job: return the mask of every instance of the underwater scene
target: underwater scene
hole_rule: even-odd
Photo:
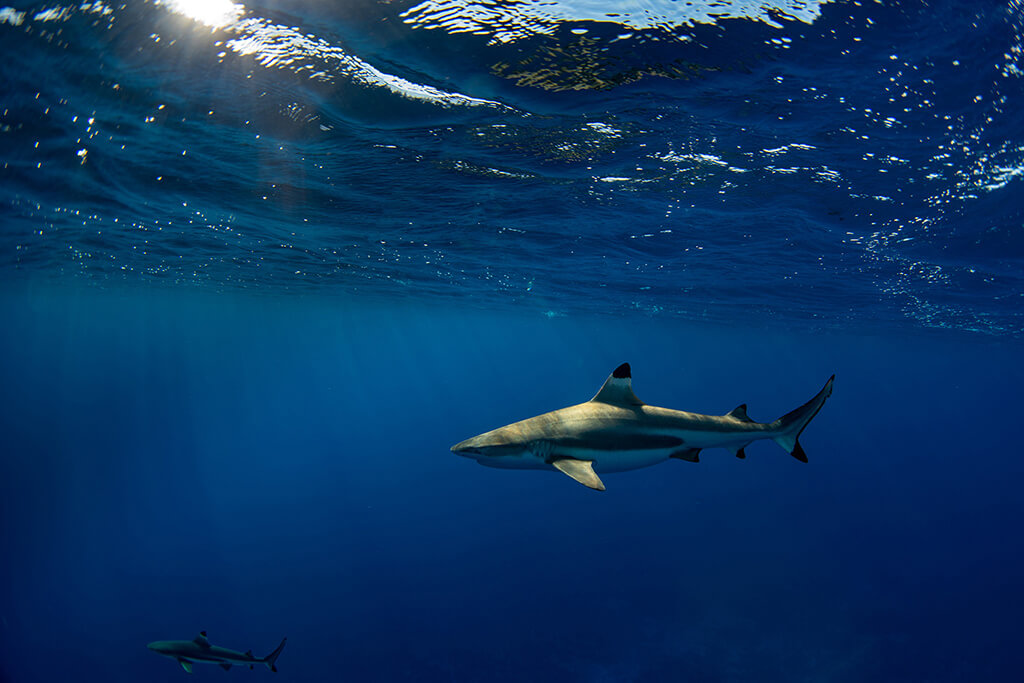
[[[0,683],[233,681],[686,682],[1018,681],[1024,668],[1024,459],[1019,455],[1024,359],[1024,7],[1020,0],[625,0],[158,0],[8,3],[0,14]]]

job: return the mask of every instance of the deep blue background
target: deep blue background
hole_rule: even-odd
[[[26,286],[8,289],[0,301],[6,333],[0,337],[2,474],[2,660],[7,680],[181,681],[184,671],[144,649],[150,639],[188,638],[205,628],[215,643],[265,654],[288,635],[277,680],[715,681],[734,680],[1011,680],[1019,670],[1024,546],[1017,526],[1024,508],[1018,491],[1024,465],[1015,448],[1021,375],[1018,346],[966,337],[783,334],[762,329],[717,329],[664,320],[563,319],[424,306],[340,304],[334,301],[161,291],[78,291]],[[447,452],[452,443],[486,429],[591,397],[615,364],[631,361],[637,395],[653,404],[720,414],[745,401],[755,419],[772,419],[807,399],[836,371],[835,394],[802,437],[811,462],[803,466],[769,442],[754,445],[746,462],[710,450],[698,465],[680,462],[607,477],[608,492],[595,493],[556,473],[492,471]],[[224,678],[215,667],[196,667],[196,678]]]

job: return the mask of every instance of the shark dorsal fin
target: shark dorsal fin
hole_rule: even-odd
[[[728,416],[744,422],[754,422],[747,415],[747,404],[741,404],[726,415]]]
[[[634,393],[631,386],[631,370],[628,363],[623,363],[609,376],[599,391],[590,401],[606,403],[613,405],[639,406],[644,404]]]
[[[249,657],[252,658],[255,656],[250,648],[245,654]]]
[[[194,638],[193,642],[201,647],[206,648],[210,647],[209,639],[208,641],[206,631],[202,631],[199,635]]]

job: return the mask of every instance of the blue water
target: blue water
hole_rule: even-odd
[[[194,679],[397,681],[1017,681],[1022,667],[1024,461],[1018,454],[1024,327],[1024,7],[1014,2],[523,2],[464,0],[249,3],[166,1],[0,6],[0,682],[186,680],[188,674],[144,645],[208,632],[213,644],[264,655],[288,636],[277,674],[195,665]],[[742,462],[723,450],[605,477],[599,494],[556,472],[490,470],[449,452],[450,445],[491,428],[590,398],[614,367],[629,361],[637,396],[651,404],[720,415],[745,402],[754,420],[771,420],[805,402],[835,372],[835,393],[800,438],[810,462],[802,465],[769,442],[753,444]]]

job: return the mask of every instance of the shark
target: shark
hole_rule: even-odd
[[[188,674],[193,672],[193,662],[217,664],[225,670],[230,670],[233,665],[248,665],[251,670],[256,663],[263,663],[273,672],[277,672],[276,661],[288,640],[284,637],[275,650],[265,657],[255,657],[251,650],[244,653],[213,645],[208,640],[206,630],[202,632],[192,640],[156,641],[146,645],[149,649],[159,654],[176,660]]]
[[[806,463],[808,459],[799,441],[800,435],[831,395],[835,374],[831,376],[820,391],[806,403],[772,422],[760,423],[750,419],[745,403],[723,415],[706,415],[647,405],[633,393],[630,363],[624,363],[613,371],[593,398],[586,402],[539,415],[486,432],[456,444],[450,449],[456,454],[474,459],[483,466],[507,469],[535,469],[561,472],[590,489],[604,491],[606,487],[598,475],[647,467],[672,459],[697,463],[702,449],[723,448],[741,459],[746,457],[745,448],[756,440],[771,439],[798,461]]]

